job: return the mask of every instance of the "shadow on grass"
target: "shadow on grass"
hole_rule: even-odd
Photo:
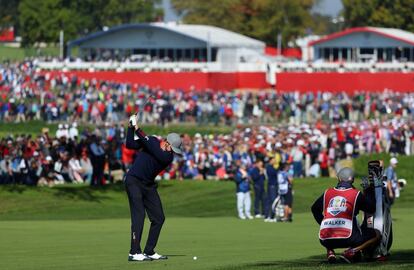
[[[25,186],[12,184],[10,185],[3,185],[2,188],[5,192],[6,191],[12,193],[17,193],[21,194],[28,188]]]
[[[81,185],[83,186],[72,185],[56,186],[52,188],[53,194],[56,197],[66,199],[80,200],[92,202],[100,202],[111,198],[105,194],[112,192],[118,192],[125,193],[125,187],[123,182],[117,182],[117,183],[101,186],[91,186]],[[174,185],[167,183],[161,185],[161,189],[169,188]]]
[[[58,186],[56,186],[51,189],[54,195],[55,196],[60,198],[81,200],[94,202],[98,202],[110,198],[105,194],[116,192],[125,193],[125,187],[123,182],[118,182],[116,183],[110,184],[102,186],[98,186],[80,185],[73,184]]]
[[[221,270],[227,269],[230,270],[259,269],[324,269],[351,268],[355,269],[378,268],[389,268],[393,269],[398,267],[399,268],[414,269],[414,250],[400,250],[392,251],[391,249],[391,256],[384,262],[363,262],[352,264],[343,263],[329,264],[325,259],[325,255],[312,256],[305,258],[294,260],[263,261],[255,263],[231,266],[228,266],[224,268],[217,268]]]
[[[54,189],[54,196],[59,198],[62,199],[67,199],[80,200],[92,202],[100,202],[103,200],[108,199],[108,196],[103,195],[101,192],[97,192],[97,191],[89,187],[71,188],[73,187],[59,187]]]

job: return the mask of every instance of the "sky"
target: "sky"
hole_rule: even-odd
[[[313,11],[316,12],[320,13],[324,15],[329,15],[333,17],[339,16],[338,15],[339,13],[342,8],[342,1],[340,0],[321,0],[321,2],[313,8]]]
[[[337,16],[340,11],[342,8],[342,4],[341,0],[321,0],[319,4],[313,8],[313,11],[316,12],[320,13],[324,15],[329,15],[333,17]],[[165,14],[164,18],[166,22],[175,21],[178,19],[177,15],[171,6],[170,0],[162,0],[162,6],[164,10],[164,14]]]

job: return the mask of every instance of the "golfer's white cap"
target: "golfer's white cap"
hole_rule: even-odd
[[[180,135],[176,133],[171,133],[167,135],[167,140],[170,145],[171,145],[172,150],[176,153],[180,155],[183,153],[182,148],[182,141]]]
[[[394,165],[397,164],[398,164],[398,160],[394,157],[390,159],[390,164]]]

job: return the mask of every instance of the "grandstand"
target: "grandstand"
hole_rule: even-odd
[[[410,32],[398,29],[391,28],[369,27],[356,27],[332,34],[318,40],[314,41],[309,44],[313,52],[313,56],[312,60],[316,61],[319,60],[333,62],[337,61],[356,62],[392,62],[396,61],[403,62],[414,62],[414,34]]]
[[[226,62],[253,61],[260,57],[266,45],[262,42],[248,37],[225,29],[212,26],[202,25],[194,25],[170,23],[149,23],[145,24],[132,24],[122,25],[103,31],[91,34],[79,39],[69,42],[68,47],[69,57],[71,54],[72,48],[76,46],[80,48],[80,57],[86,59],[118,59],[128,57],[134,60],[151,59],[166,62],[175,62],[179,61],[194,62]]]
[[[68,43],[69,51],[77,45],[80,49],[80,59],[68,58],[64,61],[54,60],[36,62],[39,72],[62,72],[82,78],[119,81],[144,84],[152,87],[189,89],[193,87],[200,89],[206,88],[228,90],[241,88],[258,89],[274,87],[279,90],[288,91],[382,91],[386,89],[397,91],[411,91],[414,87],[414,34],[398,29],[367,27],[352,28],[308,42],[308,46],[300,46],[306,53],[302,52],[303,60],[294,60],[283,57],[270,57],[265,54],[266,48],[264,43],[230,31],[212,26],[153,23],[124,25],[90,35]]]

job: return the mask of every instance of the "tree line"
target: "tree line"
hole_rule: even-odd
[[[57,43],[59,39],[59,31],[64,31],[66,41],[85,35],[89,33],[102,30],[105,27],[109,27],[123,24],[141,22],[150,22],[155,21],[162,17],[162,10],[156,7],[160,0],[0,0],[0,26],[14,26],[17,32],[22,38],[22,46],[30,46],[38,42]]]
[[[350,27],[363,26],[371,26],[397,28],[414,32],[414,0],[342,0],[343,9],[339,15],[342,19],[338,20],[312,12],[312,7],[322,0],[211,0],[207,1],[197,0],[172,0],[173,6],[182,14],[185,22],[207,24],[224,27],[264,41],[271,45],[276,45],[278,33],[282,35],[284,45],[297,38],[306,34],[327,34]]]
[[[320,0],[171,0],[173,6],[179,14],[181,19],[184,23],[213,25],[235,31],[263,41],[270,45],[276,46],[278,42],[278,36],[282,36],[283,46],[301,36],[308,34],[326,34],[349,27],[362,26],[370,26],[398,28],[414,32],[414,0],[342,0],[343,10],[339,15],[344,19],[338,21],[326,16],[314,13],[312,9]],[[160,0],[0,0],[0,26],[14,26],[20,36],[24,46],[30,46],[37,42],[58,42],[60,30],[64,30],[66,41],[109,27],[121,24],[147,22],[162,20],[163,12],[160,8]]]

